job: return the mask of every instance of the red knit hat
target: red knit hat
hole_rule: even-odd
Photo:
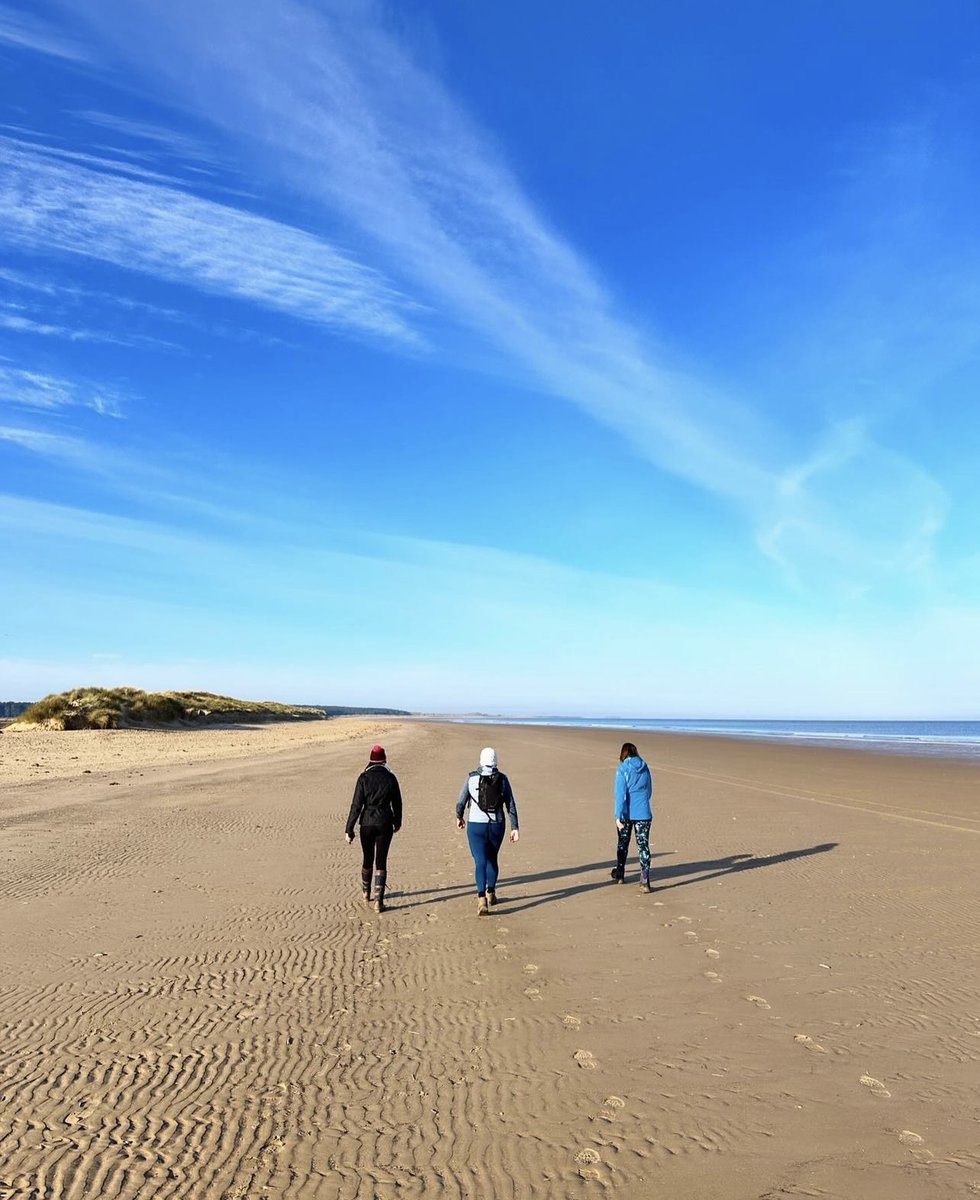
[[[386,754],[384,748],[381,746],[376,744],[371,748],[369,761],[372,763],[382,763],[386,762]]]

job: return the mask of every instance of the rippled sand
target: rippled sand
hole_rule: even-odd
[[[641,895],[635,883],[611,885],[611,780],[623,731],[474,727],[346,718],[323,723],[175,733],[15,734],[0,735],[0,1197],[139,1198],[596,1197],[732,1200],[808,1196],[893,1200],[970,1195],[980,1189],[977,1142],[980,985],[977,966],[980,767],[967,763],[697,737],[631,735],[655,770],[654,895]],[[502,848],[501,903],[487,920],[476,918],[469,853],[452,817],[461,780],[485,743],[496,744],[520,803],[522,841]],[[373,741],[383,740],[406,797],[406,822],[392,849],[390,911],[373,914],[358,899],[359,853],[342,839],[352,784]]]

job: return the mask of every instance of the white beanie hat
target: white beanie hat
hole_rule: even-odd
[[[480,754],[480,766],[483,768],[497,768],[497,757],[496,750],[491,747],[485,747]]]

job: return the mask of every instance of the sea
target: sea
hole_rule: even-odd
[[[920,755],[954,755],[980,758],[980,721],[944,720],[913,721],[745,719],[581,717],[569,716],[506,716],[482,715],[443,718],[465,723],[596,728],[694,734],[709,734],[753,739],[831,744]]]

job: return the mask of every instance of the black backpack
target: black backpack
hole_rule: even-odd
[[[494,770],[490,775],[480,775],[478,785],[478,807],[489,816],[495,817],[500,814],[505,804],[504,783],[504,778],[499,771]]]

